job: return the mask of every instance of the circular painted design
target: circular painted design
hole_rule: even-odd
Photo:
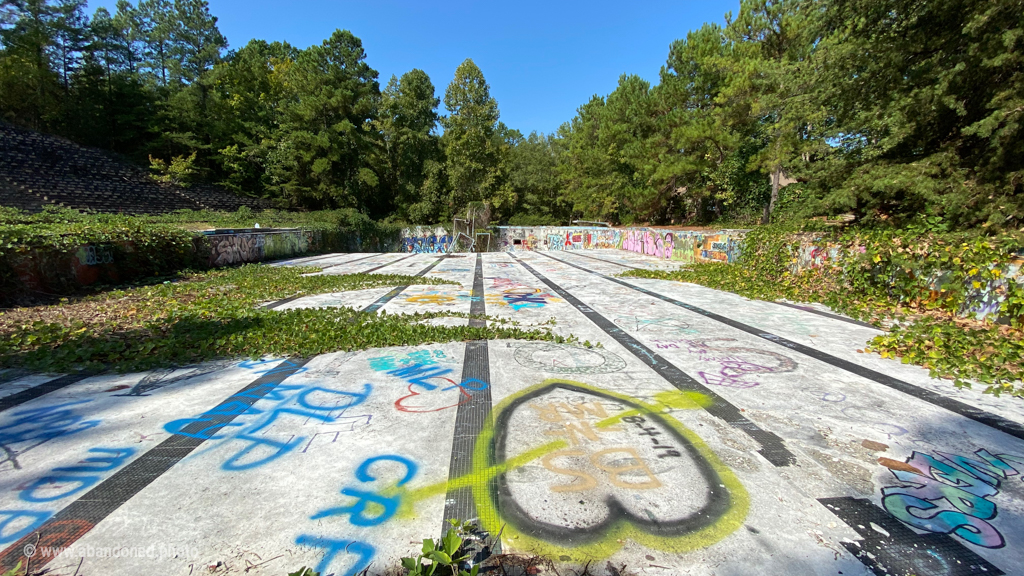
[[[549,343],[529,343],[517,348],[514,355],[516,361],[522,366],[546,372],[560,374],[600,374],[621,371],[626,365],[625,361],[620,357],[606,350],[598,348],[589,348]]]

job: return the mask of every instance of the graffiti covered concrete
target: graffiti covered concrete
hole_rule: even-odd
[[[310,239],[307,233],[301,230],[277,230],[257,231],[253,230],[244,232],[223,234],[213,233],[207,235],[211,248],[210,265],[216,267],[245,263],[250,263],[298,255],[307,252],[310,247]]]
[[[445,253],[449,251],[454,237],[441,226],[435,227],[417,226],[404,229],[401,234],[401,251],[409,253]]]
[[[471,363],[466,342],[329,353],[310,358],[230,360],[130,374],[100,374],[0,411],[0,541],[0,569],[12,568],[39,533],[39,547],[68,545],[120,553],[34,556],[32,569],[85,574],[283,574],[306,566],[335,576],[396,573],[402,557],[418,554],[424,538],[439,538],[450,500],[463,497],[472,509],[459,509],[459,519],[473,521],[519,561],[541,563],[515,573],[668,574],[874,574],[954,574],[1014,574],[1024,563],[1024,494],[1020,478],[1024,441],[910,393],[919,386],[1015,421],[1024,421],[1024,407],[930,379],[925,370],[855,353],[864,329],[827,318],[694,286],[651,280],[644,287],[696,306],[794,338],[804,324],[810,345],[909,383],[901,392],[812,356],[525,250],[514,259],[503,253],[481,254],[480,275],[468,263],[436,268],[437,277],[458,283],[410,303],[402,297],[387,302],[383,311],[443,312],[473,299],[486,305],[487,321],[549,326],[563,341],[490,340]],[[3,373],[0,401],[13,402],[54,377]],[[651,270],[665,260],[615,247],[593,255]],[[794,456],[792,463],[768,458],[759,438],[773,433]],[[379,272],[421,268],[439,258],[421,253]],[[494,556],[489,573],[510,572],[509,557]],[[457,416],[470,410],[478,428],[471,429]],[[526,271],[523,262],[544,273],[555,286]],[[613,266],[593,260],[592,269],[607,273]],[[569,235],[568,246],[588,242]],[[827,345],[810,339],[829,334]]]
[[[687,263],[707,261],[735,262],[740,254],[744,231],[721,231],[712,233],[689,231],[677,231],[653,228],[635,228],[615,229],[599,227],[576,228],[572,227],[499,227],[499,243],[501,251],[558,251],[573,250],[618,249],[662,259]]]
[[[495,534],[504,527],[517,547],[554,557],[603,558],[615,552],[626,539],[654,549],[680,552],[710,545],[731,533],[743,522],[749,503],[746,491],[733,474],[696,435],[655,407],[616,393],[572,381],[550,380],[517,393],[497,407],[493,427],[486,426],[476,446],[477,467],[485,468],[541,455],[531,464],[511,468],[498,475],[497,482],[475,485],[477,507],[486,508],[500,501],[499,511],[481,516],[499,518],[503,525],[484,526]],[[543,501],[537,497],[537,487],[542,487]]]

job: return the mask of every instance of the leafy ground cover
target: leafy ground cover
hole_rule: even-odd
[[[56,305],[18,308],[0,311],[0,366],[41,371],[65,371],[78,369],[130,371],[187,364],[221,357],[302,356],[367,348],[491,338],[506,338],[562,340],[547,329],[523,329],[511,323],[489,322],[489,328],[431,325],[424,321],[455,313],[427,313],[404,315],[363,313],[350,308],[270,310],[258,306],[262,303],[292,296],[411,284],[452,284],[438,279],[382,274],[304,275],[319,269],[307,267],[276,267],[249,265],[236,268],[200,273],[183,273],[178,280],[64,301]]]
[[[988,393],[1024,396],[1024,285],[1006,277],[1015,251],[1024,244],[1019,235],[983,237],[966,233],[954,234],[931,230],[829,231],[799,235],[785,228],[763,227],[750,232],[744,242],[744,252],[737,264],[701,263],[674,272],[633,270],[619,275],[694,283],[739,294],[752,299],[820,303],[848,316],[888,327],[888,332],[870,340],[863,350],[928,368],[932,376],[953,381],[958,388],[980,382]],[[830,247],[839,258],[827,259],[820,267],[797,272],[794,267],[801,242]],[[972,302],[983,292],[1000,299],[997,312],[979,321],[971,312]]]
[[[307,230],[333,231],[367,237],[396,237],[401,229],[401,225],[378,223],[353,210],[328,210],[308,212],[291,212],[279,210],[254,211],[246,207],[234,212],[180,210],[172,213],[154,215],[94,214],[61,207],[46,206],[41,213],[29,213],[12,208],[0,207],[0,255],[38,248],[72,251],[83,245],[112,243],[130,241],[137,243],[141,249],[154,242],[163,242],[182,247],[190,246],[195,231],[214,228],[252,228],[256,223],[265,228],[301,228]]]

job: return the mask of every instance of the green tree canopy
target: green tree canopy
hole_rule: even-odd
[[[456,69],[455,76],[445,92],[444,103],[448,114],[443,120],[444,133],[442,139],[449,190],[444,216],[448,217],[463,210],[471,202],[489,201],[497,209],[510,208],[514,201],[507,185],[505,165],[507,146],[498,127],[499,111],[497,102],[490,94],[490,90],[481,70],[471,59],[467,59]]]

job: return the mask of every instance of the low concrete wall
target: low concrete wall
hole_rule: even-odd
[[[74,252],[38,249],[10,255],[0,260],[0,304],[9,304],[27,296],[59,295],[72,294],[91,284],[119,284],[157,275],[169,275],[185,268],[219,267],[291,257],[314,251],[360,251],[363,246],[361,239],[350,234],[292,229],[221,229],[206,231],[193,238],[191,245],[179,246],[172,255],[167,248],[151,247],[140,251],[133,242],[81,246]],[[395,251],[395,242],[373,239],[368,248],[375,251]]]
[[[619,249],[673,261],[688,262],[716,261],[735,262],[740,254],[745,230],[695,231],[679,231],[644,227],[615,229],[603,227],[535,227],[498,227],[498,249],[502,251],[537,250],[564,250]]]
[[[453,240],[453,235],[442,226],[431,227],[427,226],[416,226],[403,229],[401,236],[401,251],[409,253],[442,253],[447,252]]]
[[[26,298],[30,301],[41,297],[71,295],[92,284],[119,284],[153,276],[168,275],[185,268],[202,268],[206,260],[200,256],[206,245],[197,238],[190,246],[149,246],[141,250],[132,242],[79,246],[75,252],[68,252],[38,248],[0,258],[0,305],[10,305]]]
[[[999,279],[987,281],[976,288],[972,282],[966,286],[966,305],[960,312],[960,316],[982,319],[988,316],[996,316],[1006,298],[1007,288],[1011,283],[1024,284],[1024,274],[1021,269],[1024,265],[1024,249],[1013,254],[1008,265],[1002,270]],[[789,267],[792,274],[798,274],[826,267],[835,268],[839,274],[852,258],[849,252],[838,244],[823,242],[810,233],[797,238],[798,246],[792,255],[792,262]],[[937,296],[942,285],[949,283],[950,272],[931,273],[926,281]],[[913,270],[920,277],[925,273],[920,270]]]
[[[316,245],[319,235],[314,232],[297,229],[237,229],[203,231],[210,244],[209,266],[218,267],[236,264],[259,262],[272,259],[286,258],[302,254],[310,250],[311,245]]]

